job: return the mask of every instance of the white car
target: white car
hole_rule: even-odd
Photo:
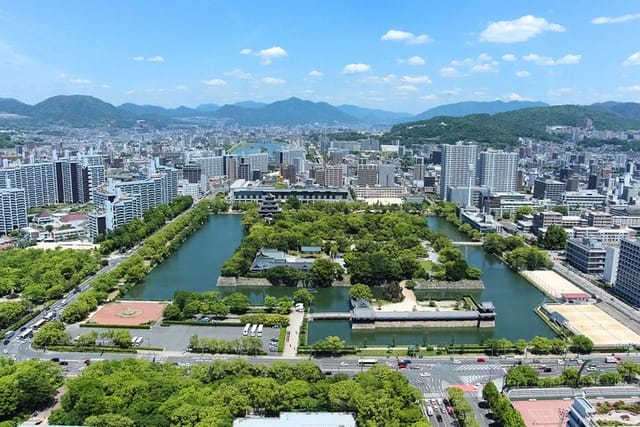
[[[420,377],[429,377],[432,375],[428,372],[422,372],[421,374],[420,372]]]
[[[341,361],[340,366],[348,366],[348,363],[346,362],[342,362]]]
[[[474,385],[474,389],[477,390],[481,388],[482,386],[482,384],[481,383],[477,383]]]
[[[4,349],[3,352],[4,354],[8,354],[9,353],[8,349]]]
[[[453,362],[453,364],[460,364],[462,363],[461,360],[457,359],[454,359]]]
[[[594,366],[590,366],[586,368],[586,371],[590,372],[597,371],[597,367]]]

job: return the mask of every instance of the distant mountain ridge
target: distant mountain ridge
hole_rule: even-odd
[[[396,124],[411,119],[412,115],[408,113],[384,111],[384,110],[365,108],[353,105],[341,105],[336,108],[360,120],[365,123],[375,125]]]
[[[400,141],[405,144],[424,143],[453,143],[460,140],[475,141],[495,146],[518,145],[518,137],[527,137],[543,139],[550,139],[554,137],[546,133],[546,126],[562,125],[575,126],[581,126],[586,117],[592,118],[595,129],[604,129],[621,131],[631,129],[640,129],[640,119],[631,119],[590,106],[562,105],[521,109],[492,115],[486,114],[475,114],[462,117],[444,116],[439,116],[426,120],[400,124],[393,127],[381,140],[386,141]]]
[[[585,106],[547,106],[543,103],[515,101],[506,103],[501,101],[489,102],[468,102],[445,105],[433,108],[413,117],[409,113],[392,112],[349,105],[333,106],[327,103],[306,101],[295,97],[269,104],[252,101],[244,101],[229,105],[203,104],[193,108],[183,106],[174,108],[126,103],[116,107],[97,98],[83,95],[58,95],[32,106],[14,99],[0,97],[0,121],[19,120],[30,123],[39,122],[78,127],[105,126],[131,126],[141,119],[160,126],[192,119],[230,122],[245,126],[323,124],[354,126],[398,124],[404,122],[406,126],[395,126],[389,134],[397,133],[400,128],[421,127],[431,128],[428,119],[426,124],[415,118],[441,111],[450,111],[461,114],[465,111],[475,112],[465,117],[450,115],[436,116],[449,127],[446,135],[435,127],[425,134],[427,138],[448,139],[457,136],[469,136],[479,129],[480,137],[491,126],[490,135],[500,135],[499,140],[513,142],[517,136],[538,135],[544,131],[544,124],[569,124],[588,116],[593,118],[597,128],[603,129],[610,125],[613,131],[627,125],[626,129],[640,128],[640,104],[628,102],[623,103],[612,101]],[[514,123],[509,117],[519,117],[520,123]],[[532,108],[521,108],[531,104],[544,106]],[[493,113],[505,109],[511,110],[503,113]]]
[[[442,116],[461,117],[473,114],[494,114],[518,110],[523,108],[542,107],[549,105],[543,102],[525,101],[515,101],[505,102],[500,100],[483,102],[477,101],[468,101],[442,105],[427,110],[413,117],[411,121],[426,120],[438,116]]]

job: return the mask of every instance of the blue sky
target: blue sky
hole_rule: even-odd
[[[541,100],[552,104],[575,103],[583,104],[607,100],[640,101],[640,3],[635,1],[598,0],[570,1],[347,1],[343,0],[275,1],[71,1],[11,1],[0,3],[0,97],[13,97],[32,104],[57,94],[89,94],[117,105],[126,102],[172,107],[208,103],[223,104],[246,100],[270,102],[293,96],[337,105],[345,103],[394,111],[420,112],[436,105],[468,100]]]

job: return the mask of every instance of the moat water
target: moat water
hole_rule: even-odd
[[[315,321],[309,323],[309,342],[314,342],[329,335],[336,335],[350,343],[363,345],[420,344],[478,343],[487,338],[530,339],[537,335],[550,337],[554,334],[532,310],[544,300],[544,295],[522,277],[510,269],[496,257],[485,252],[481,247],[467,246],[461,248],[468,263],[481,269],[485,289],[478,291],[416,291],[419,298],[451,299],[461,295],[471,295],[478,301],[492,301],[496,308],[497,316],[495,328],[415,328],[360,330],[351,330],[349,321]],[[260,304],[266,295],[282,296],[292,294],[296,289],[281,287],[259,287],[217,288],[216,284],[223,262],[231,256],[243,237],[240,215],[216,215],[210,217],[209,221],[161,264],[152,270],[143,283],[133,288],[125,298],[151,300],[171,300],[176,290],[201,291],[217,290],[223,294],[239,291],[248,295],[252,303]],[[317,289],[312,310],[317,312],[348,311],[348,288]],[[427,223],[432,229],[442,231],[454,241],[468,241],[467,237],[441,217],[427,217]]]

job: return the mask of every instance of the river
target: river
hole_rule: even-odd
[[[329,335],[336,335],[350,343],[363,345],[420,344],[478,343],[489,337],[505,337],[512,340],[520,338],[529,339],[537,335],[552,337],[553,333],[533,311],[534,307],[543,301],[544,295],[520,276],[512,271],[493,255],[489,255],[480,247],[462,247],[464,256],[468,263],[481,269],[485,290],[470,292],[478,301],[492,301],[496,307],[497,315],[496,327],[487,329],[463,328],[417,328],[362,330],[352,331],[348,321],[317,321],[309,323],[309,342],[314,342]],[[281,287],[261,287],[217,288],[216,283],[223,262],[231,256],[243,237],[240,215],[214,215],[175,252],[162,263],[152,270],[142,283],[132,288],[127,295],[126,299],[161,300],[171,300],[176,290],[201,291],[217,290],[224,295],[238,290],[248,295],[253,304],[263,303],[265,295],[281,296],[293,294],[294,289]],[[329,288],[316,291],[313,311],[348,311],[348,288]],[[427,217],[427,223],[431,228],[442,231],[455,241],[464,241],[469,239],[445,220],[438,217]],[[455,298],[456,292],[439,292],[435,294],[419,290],[418,297]]]

